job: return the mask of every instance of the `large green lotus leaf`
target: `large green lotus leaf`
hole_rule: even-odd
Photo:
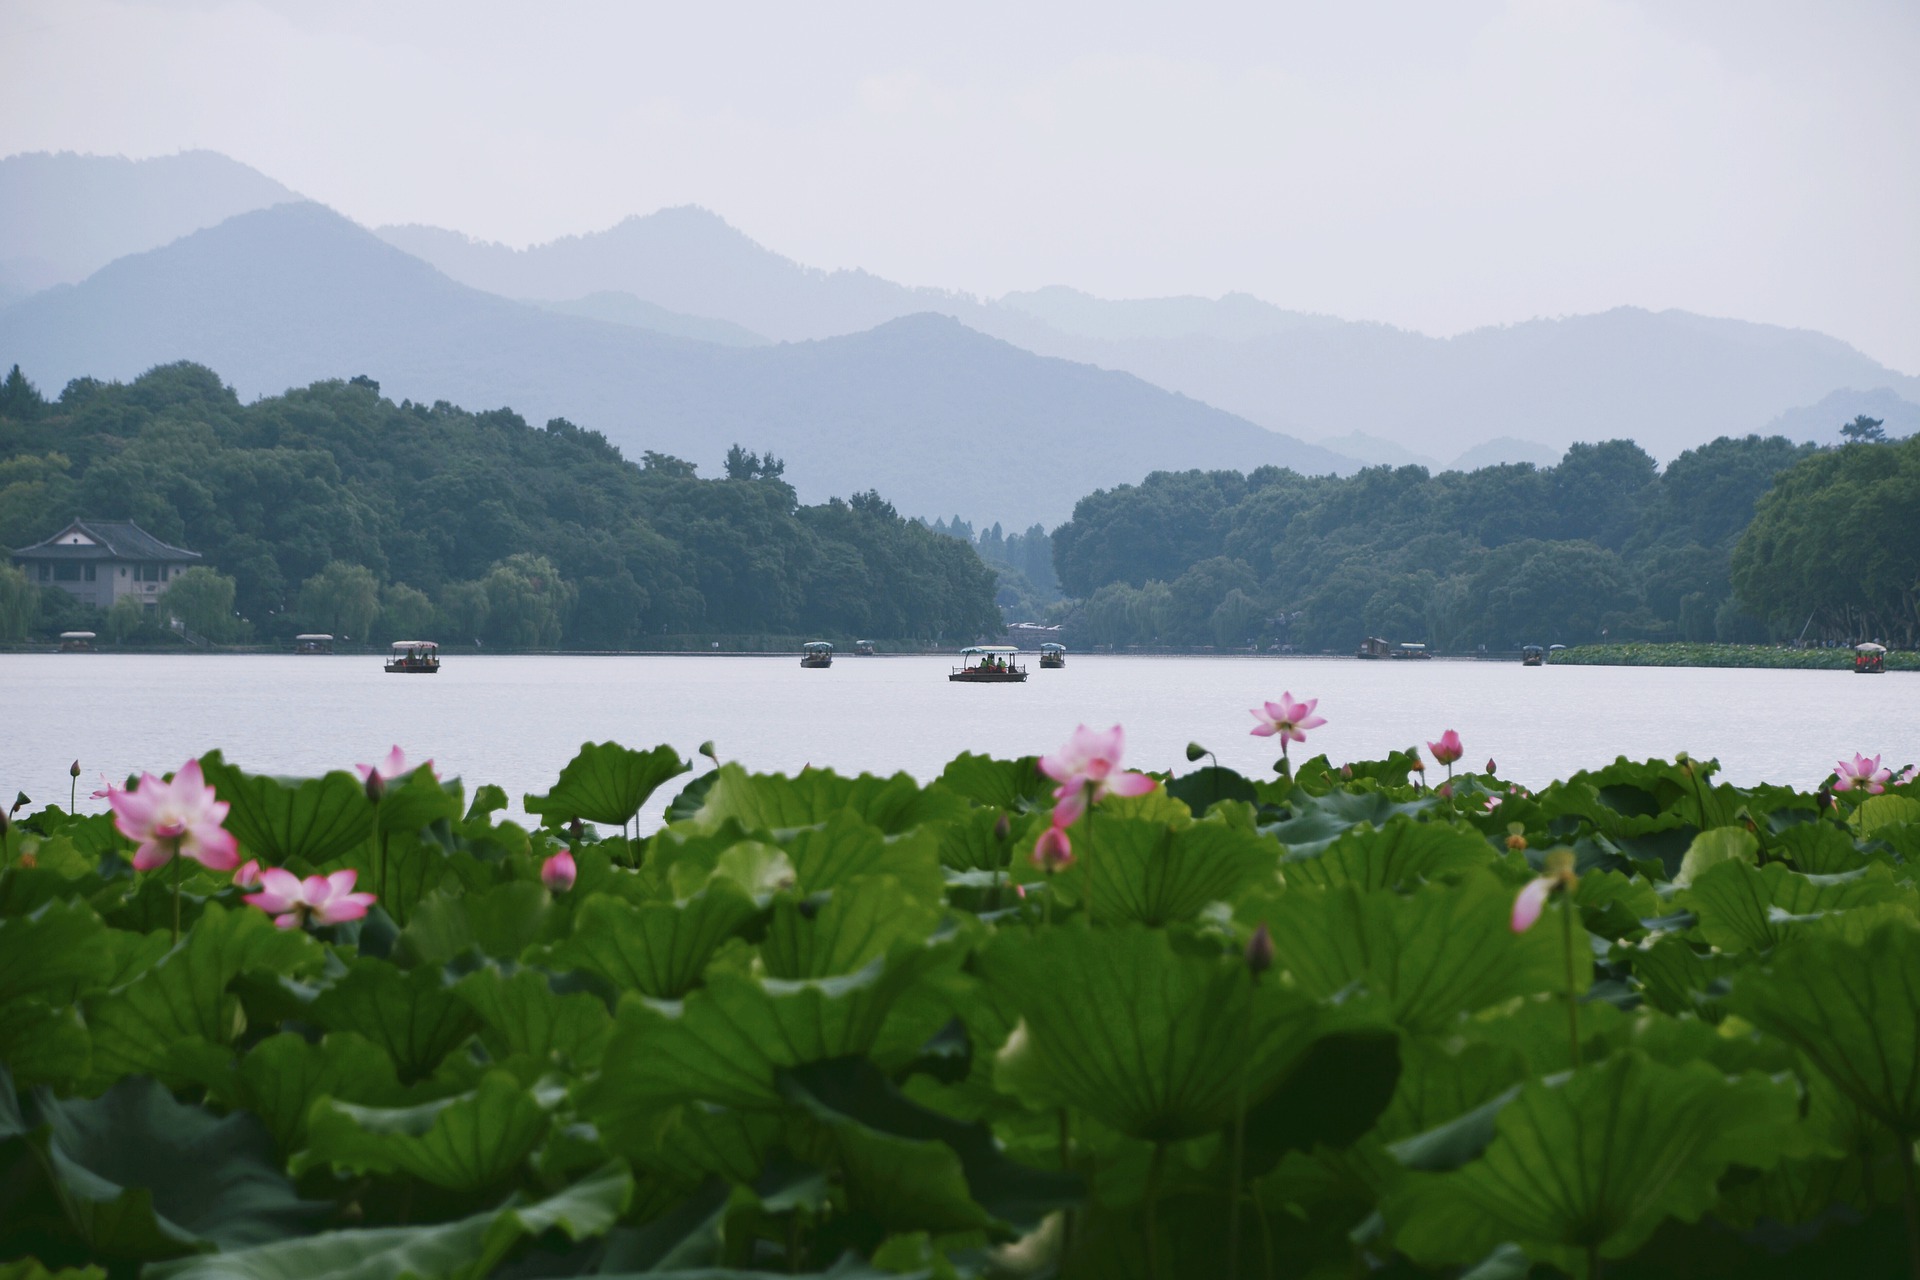
[[[1849,824],[1862,838],[1869,838],[1882,833],[1883,828],[1905,824],[1920,824],[1920,800],[1909,796],[1884,794],[1865,798],[1849,817]]]
[[[1394,888],[1458,876],[1494,861],[1495,855],[1485,838],[1472,830],[1395,815],[1379,828],[1357,828],[1316,852],[1291,852],[1282,860],[1281,871],[1289,885],[1331,887],[1350,884],[1363,889]]]
[[[241,1248],[301,1232],[325,1206],[301,1201],[280,1169],[268,1135],[257,1119],[242,1112],[222,1118],[176,1101],[158,1082],[144,1077],[122,1080],[98,1098],[59,1100],[44,1088],[35,1091],[25,1114],[13,1109],[13,1084],[1,1071],[0,1145],[27,1144],[36,1152],[35,1175],[50,1182],[51,1198],[26,1197],[4,1211],[15,1240],[40,1234],[79,1240],[90,1257],[106,1262],[170,1257],[208,1248]],[[36,1210],[53,1206],[63,1223],[46,1222]],[[25,1189],[17,1179],[0,1198],[18,1197]]]
[[[295,1032],[281,1032],[262,1041],[248,1052],[238,1068],[239,1099],[267,1125],[282,1153],[292,1153],[306,1144],[308,1113],[314,1100],[322,1096],[368,1105],[395,1106],[407,1101],[407,1091],[399,1082],[391,1058],[362,1036],[348,1032],[334,1032],[313,1043]]]
[[[71,1005],[54,1006],[35,998],[19,998],[0,1008],[0,1062],[10,1069],[19,1088],[48,1084],[67,1086],[90,1075],[91,1041],[78,1007]]]
[[[1611,870],[1590,870],[1581,874],[1573,897],[1589,930],[1601,936],[1617,939],[1631,934],[1637,936],[1645,932],[1643,921],[1661,913],[1664,905],[1657,891],[1644,880]]]
[[[378,959],[362,957],[353,961],[346,974],[317,994],[308,1007],[308,1018],[329,1030],[356,1032],[387,1053],[405,1084],[430,1076],[443,1058],[477,1031],[481,1023],[468,1004],[448,989],[437,966],[404,971]]]
[[[1794,869],[1811,874],[1835,874],[1856,869],[1868,863],[1868,855],[1861,851],[1845,829],[1827,821],[1808,821],[1794,824],[1775,834],[1770,841],[1769,851],[1772,856],[1789,859]]]
[[[455,893],[443,888],[418,901],[401,936],[401,952],[410,962],[439,966],[476,948],[491,959],[513,960],[543,936],[554,910],[549,892],[538,882],[519,880],[495,885],[477,892]]]
[[[1401,1046],[1402,1066],[1393,1097],[1381,1115],[1376,1132],[1383,1141],[1396,1142],[1430,1132],[1494,1100],[1531,1074],[1527,1060],[1518,1050],[1485,1044],[1456,1045],[1409,1037]]]
[[[1035,817],[1015,821],[1009,815],[994,809],[980,807],[959,820],[944,824],[941,829],[938,853],[940,864],[951,871],[999,871],[1003,876],[1012,856],[1012,832],[1025,824],[1043,821]],[[1009,820],[1009,839],[1002,841],[995,832],[1002,819]]]
[[[1728,953],[1769,949],[1792,937],[1797,925],[1821,914],[1896,900],[1912,907],[1920,907],[1920,896],[1908,885],[1896,886],[1891,872],[1884,863],[1830,876],[1812,876],[1792,871],[1779,862],[1759,868],[1740,860],[1728,860],[1712,867],[1694,881],[1684,900],[1697,916],[1700,935],[1706,942]]]
[[[89,907],[78,901],[53,901],[41,906],[28,915],[0,919],[0,1007],[20,997],[37,996],[53,1004],[69,1004],[88,991],[104,986],[112,975],[111,953],[106,944],[108,929]]]
[[[975,965],[997,998],[1016,1006],[1025,1021],[1025,1047],[1010,1042],[1000,1065],[1027,1092],[1043,1092],[1082,1110],[1129,1137],[1152,1141],[1178,1141],[1216,1130],[1233,1116],[1243,1096],[1257,1102],[1280,1080],[1319,1034],[1323,1019],[1313,1001],[1270,982],[1256,987],[1239,957],[1177,953],[1164,931],[1131,925],[1108,928],[1064,927],[1038,933],[1004,931],[976,957]]]
[[[1668,934],[1631,953],[1632,973],[1650,1005],[1674,1017],[1692,1014],[1716,1024],[1725,1016],[1724,997],[1728,980],[1744,965],[1743,959],[1717,952],[1703,952],[1682,937]]]
[[[1641,1246],[1665,1218],[1694,1221],[1715,1203],[1720,1176],[1734,1163],[1761,1170],[1804,1150],[1804,1127],[1797,1123],[1798,1093],[1794,1086],[1755,1075],[1732,1079],[1702,1062],[1672,1068],[1629,1049],[1555,1083],[1530,1082],[1497,1114],[1494,1139],[1480,1157],[1447,1174],[1410,1175],[1383,1205],[1396,1248],[1426,1265],[1474,1262],[1504,1241],[1519,1243],[1530,1254],[1582,1275],[1589,1249],[1608,1259],[1628,1256]]]
[[[296,1161],[296,1172],[322,1163],[352,1173],[405,1174],[454,1192],[475,1193],[505,1186],[546,1133],[551,1109],[564,1095],[564,1089],[547,1085],[524,1089],[510,1072],[488,1072],[473,1091],[409,1108],[375,1108],[323,1098],[315,1102],[309,1115],[308,1148]]]
[[[782,1138],[786,1121],[780,1114],[767,1111],[745,1111],[699,1103],[688,1103],[662,1110],[637,1124],[620,1128],[606,1134],[616,1154],[686,1190],[715,1175],[737,1186],[751,1183],[759,1176],[770,1152]]]
[[[409,924],[417,904],[445,883],[458,883],[461,860],[451,855],[449,846],[429,831],[389,833],[383,853],[377,842],[368,842],[347,852],[336,865],[353,868],[357,874],[355,890],[375,893],[381,909],[401,928]]]
[[[1561,921],[1551,918],[1525,934],[1514,935],[1509,924],[1514,891],[1489,873],[1470,876],[1456,886],[1431,885],[1405,895],[1389,890],[1362,891],[1354,888],[1289,891],[1271,900],[1266,908],[1278,966],[1288,972],[1306,995],[1327,1000],[1357,982],[1389,1003],[1395,1022],[1414,1033],[1440,1033],[1457,1024],[1464,1015],[1515,996],[1566,989]],[[1575,979],[1582,990],[1589,984],[1591,964],[1582,964]]]
[[[779,1068],[867,1052],[876,1044],[896,1002],[933,973],[960,960],[957,949],[938,943],[900,947],[853,975],[801,981],[761,980],[720,972],[680,1002],[658,1002],[630,996],[622,999],[600,1076],[583,1087],[580,1100],[582,1111],[623,1147],[661,1109],[695,1101],[745,1109],[777,1109],[781,1104],[774,1081]],[[920,1032],[915,1043],[923,1042],[938,1026],[937,1022]]]
[[[1770,965],[1739,975],[1728,1007],[1762,1029],[1790,1043],[1847,1098],[1909,1141],[1920,1135],[1920,934],[1908,922],[1886,921],[1859,942],[1840,937],[1809,936],[1778,952]]]
[[[458,823],[462,818],[465,806],[463,785],[458,778],[443,782],[435,777],[430,767],[422,765],[403,778],[388,782],[376,814],[377,832],[392,837],[414,834],[436,822]]]
[[[1240,803],[1257,807],[1260,795],[1254,784],[1243,775],[1232,769],[1216,765],[1209,765],[1168,780],[1165,786],[1167,793],[1184,804],[1195,816],[1203,816],[1216,806],[1225,803]]]
[[[69,1268],[50,1270],[34,1258],[24,1258],[0,1264],[0,1280],[107,1280],[107,1273],[99,1267]]]
[[[909,896],[892,876],[869,876],[836,888],[824,905],[784,898],[777,902],[759,953],[769,976],[781,979],[807,979],[854,973],[895,946],[926,938],[933,932],[945,911],[937,898]]]
[[[360,779],[341,770],[311,779],[282,779],[246,773],[226,763],[218,750],[201,757],[201,769],[220,800],[231,805],[224,826],[238,838],[245,851],[268,866],[298,860],[316,868],[364,842],[373,830],[374,814]]]
[[[873,1213],[889,1231],[922,1230],[941,1232],[983,1229],[1005,1237],[1034,1229],[1048,1213],[1078,1202],[1085,1191],[1078,1177],[1021,1165],[1007,1158],[987,1126],[960,1122],[927,1109],[908,1099],[866,1058],[847,1058],[798,1066],[779,1073],[778,1086],[783,1096],[816,1123],[816,1139],[803,1154],[817,1163],[842,1170],[853,1207]]]
[[[1013,760],[1003,760],[964,751],[946,765],[938,780],[939,784],[978,805],[1015,812],[1047,805],[1043,799],[1054,785],[1039,772],[1037,757],[1028,756]]]
[[[842,811],[829,817],[823,825],[789,832],[778,841],[790,859],[797,887],[803,895],[829,891],[858,877],[882,873],[893,876],[907,893],[937,900],[944,885],[937,834],[923,830],[892,838],[851,811]]]
[[[1280,849],[1271,838],[1215,817],[1173,828],[1159,822],[1102,815],[1093,824],[1083,822],[1075,831],[1075,850],[1086,877],[1069,877],[1060,884],[1063,900],[1076,901],[1091,892],[1091,909],[1100,924],[1136,922],[1157,926],[1193,919],[1208,903],[1230,900],[1251,884],[1271,884]]]
[[[196,1042],[218,1046],[230,1044],[240,1030],[239,1001],[228,987],[243,972],[283,976],[319,967],[324,951],[313,939],[301,931],[278,929],[267,915],[248,906],[229,910],[210,902],[196,924],[171,951],[126,985],[88,1000],[85,1011],[93,1043],[93,1069],[104,1080],[143,1072],[178,1082],[180,1074],[170,1066],[181,1046]]]
[[[1255,1101],[1246,1112],[1244,1132],[1247,1174],[1254,1176],[1266,1173],[1289,1151],[1311,1151],[1318,1147],[1337,1149],[1349,1147],[1375,1126],[1395,1094],[1402,1071],[1401,1037],[1391,1029],[1357,1027],[1328,1032],[1312,1043],[1265,1098]]]
[[[692,767],[670,746],[664,744],[644,753],[609,742],[599,744],[584,743],[573,760],[564,767],[554,787],[544,795],[526,795],[523,802],[528,813],[541,816],[548,826],[560,827],[575,819],[621,827],[634,818],[658,786]]]
[[[1293,812],[1287,817],[1261,829],[1278,839],[1290,856],[1309,856],[1323,851],[1357,825],[1383,827],[1395,816],[1415,817],[1433,808],[1436,802],[1430,799],[1399,803],[1379,792],[1353,792],[1337,789],[1322,796],[1308,795],[1296,789],[1287,796],[1287,804]]]
[[[1743,827],[1728,826],[1701,831],[1691,840],[1672,883],[1683,888],[1688,887],[1715,866],[1731,861],[1757,864],[1759,844],[1757,837]]]
[[[629,904],[605,895],[590,896],[575,912],[572,936],[549,949],[547,963],[557,968],[577,968],[597,973],[622,989],[658,999],[679,999],[697,986],[709,959],[721,944],[738,933],[759,911],[749,896],[732,880],[716,879],[686,901]]]
[[[634,1183],[624,1166],[615,1163],[541,1201],[523,1205],[516,1203],[451,1223],[428,1226],[334,1231],[237,1251],[183,1259],[147,1268],[142,1280],[480,1280],[493,1273],[517,1243],[556,1229],[575,1242],[606,1234],[630,1202]]]
[[[962,819],[969,807],[966,798],[946,788],[922,788],[904,772],[884,778],[864,774],[854,779],[810,767],[795,775],[750,775],[731,762],[720,768],[695,821],[713,827],[733,818],[748,830],[777,832],[824,823],[839,811],[850,810],[886,835],[898,835],[928,822]]]
[[[534,969],[521,969],[509,976],[491,965],[468,975],[455,986],[455,993],[472,1007],[485,1025],[480,1037],[497,1061],[521,1054],[537,1062],[586,1071],[598,1065],[612,1030],[612,1019],[601,999],[583,992],[554,994],[546,975]]]

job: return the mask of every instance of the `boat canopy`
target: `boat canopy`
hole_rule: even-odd
[[[1543,652],[1543,647],[1537,644],[1528,644],[1523,647],[1523,652],[1530,653],[1536,653]]]
[[[1040,645],[1042,652],[1065,652],[1065,645],[1055,642],[1047,642]]]
[[[1015,646],[970,646],[964,648],[960,651],[962,655],[1016,655],[1019,651]]]
[[[1866,653],[1887,653],[1886,647],[1876,642],[1864,642],[1854,646],[1856,651]]]
[[[804,644],[803,648],[809,651],[832,651],[833,645],[829,642],[816,640]]]
[[[437,642],[413,640],[393,641],[391,648],[394,652],[429,651],[437,649]]]
[[[335,637],[329,633],[303,633],[295,636],[295,640],[299,642],[315,642],[332,641]]]
[[[1423,643],[1419,642],[1404,642],[1398,647],[1405,651],[1421,651],[1425,650],[1427,646]]]
[[[67,631],[59,633],[59,640],[91,640],[96,638],[96,633],[92,631],[81,630],[79,631]]]

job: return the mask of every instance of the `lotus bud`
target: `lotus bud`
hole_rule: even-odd
[[[376,769],[368,773],[364,782],[364,790],[370,802],[376,805],[380,803],[386,791],[386,781]]]
[[[1207,749],[1197,742],[1190,742],[1186,748],[1186,757],[1189,762],[1196,762],[1208,753]]]
[[[1004,842],[1010,837],[1011,827],[1009,817],[1003,813],[998,816],[993,828],[993,837],[998,842]]]
[[[77,779],[81,774],[81,765],[77,759],[72,762],[69,772],[72,778]]]
[[[1354,776],[1351,764],[1343,764],[1341,771],[1341,777],[1345,780],[1351,780]]]
[[[1058,826],[1050,826],[1037,841],[1032,857],[1034,863],[1049,877],[1072,866],[1074,861],[1070,839],[1065,830]]]
[[[1484,772],[1491,776],[1497,772],[1496,763],[1493,758],[1489,758],[1486,763]]]
[[[584,840],[585,834],[583,823],[579,818],[575,817],[568,823],[568,831],[570,839],[575,843],[579,843]]]
[[[251,890],[257,889],[261,881],[261,869],[256,859],[249,859],[234,871],[232,881],[236,888]]]
[[[562,848],[546,859],[541,868],[540,877],[546,888],[553,893],[565,893],[573,887],[577,874],[577,868],[569,849]]]
[[[1259,925],[1249,940],[1245,952],[1245,960],[1250,973],[1256,978],[1273,966],[1275,951],[1271,936],[1266,923]]]
[[[1442,798],[1451,798],[1452,792],[1450,783],[1442,783],[1436,790],[1436,795]]]

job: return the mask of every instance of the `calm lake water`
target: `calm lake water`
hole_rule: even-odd
[[[375,759],[396,743],[449,776],[501,784],[512,798],[547,789],[582,741],[611,739],[642,748],[666,741],[688,756],[709,737],[723,756],[759,771],[791,771],[809,763],[846,772],[902,770],[929,779],[960,750],[1015,756],[1054,749],[1078,723],[1127,726],[1130,765],[1186,771],[1185,745],[1196,738],[1232,767],[1263,774],[1276,756],[1268,740],[1250,737],[1248,708],[1283,691],[1317,699],[1328,722],[1307,744],[1337,760],[1372,757],[1458,729],[1474,768],[1495,757],[1503,776],[1531,785],[1625,756],[1718,756],[1730,781],[1816,785],[1844,752],[1883,753],[1896,767],[1920,757],[1920,678],[1898,673],[1862,680],[1848,672],[1562,667],[1448,661],[1363,663],[1351,659],[1072,656],[1065,671],[1034,671],[1026,685],[951,685],[949,658],[840,656],[829,670],[801,670],[796,657],[451,656],[438,676],[390,678],[376,656],[0,655],[0,791],[66,802],[70,761],[81,760],[81,807],[103,773],[117,780],[143,768],[164,771],[213,746],[250,771],[305,775]]]

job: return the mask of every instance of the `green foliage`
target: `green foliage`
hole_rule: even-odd
[[[248,854],[304,874],[352,868],[381,898],[361,921],[280,929],[221,874],[184,866],[180,941],[171,941],[171,870],[134,876],[103,821],[48,808],[19,818],[0,907],[0,1276],[309,1277],[982,1274],[990,1259],[1061,1277],[1228,1275],[1226,1240],[1239,1203],[1240,1275],[1691,1277],[1891,1273],[1882,1236],[1899,1249],[1900,1153],[1920,1132],[1920,893],[1912,870],[1920,797],[1909,782],[1872,797],[1721,784],[1711,761],[1618,761],[1487,809],[1474,780],[1443,797],[1409,782],[1406,759],[1300,764],[1289,782],[1204,771],[1175,793],[1105,801],[1073,830],[1075,864],[1049,878],[1028,860],[1049,803],[1033,760],[954,759],[937,780],[717,768],[643,838],[567,829],[575,818],[613,828],[686,768],[676,752],[591,743],[531,805],[548,823],[530,832],[499,820],[506,797],[416,773],[392,783],[376,809],[351,775],[276,780],[202,760]],[[1529,931],[1512,929],[1514,895],[1566,849],[1579,876]],[[539,867],[564,839],[580,870],[570,890],[547,889]]]
[[[209,370],[184,363],[157,368],[124,385],[81,380],[50,405],[20,377],[0,397],[0,534],[10,547],[44,538],[78,509],[124,514],[164,539],[196,549],[235,584],[234,608],[265,638],[287,639],[297,630],[327,631],[346,639],[432,638],[497,647],[659,648],[663,635],[862,635],[910,641],[966,641],[999,632],[994,574],[970,548],[901,516],[875,494],[801,507],[772,454],[751,456],[751,479],[700,480],[692,463],[651,453],[641,466],[624,459],[602,436],[557,419],[538,429],[507,409],[473,414],[447,404],[392,403],[363,381],[329,381],[243,405]],[[58,621],[43,607],[41,629]]]
[[[1493,466],[1434,475],[1419,467],[1372,467],[1348,477],[1305,477],[1279,469],[1158,474],[1080,499],[1072,520],[1051,533],[1060,588],[1083,603],[1067,620],[1081,644],[1210,646],[1289,643],[1299,648],[1351,651],[1366,635],[1446,647],[1512,649],[1525,642],[1574,644],[1602,640],[1749,640],[1748,634],[1719,634],[1721,612],[1731,604],[1729,557],[1759,498],[1782,470],[1810,452],[1783,439],[1721,439],[1678,457],[1663,473],[1630,441],[1575,445],[1556,467]],[[1741,633],[1740,610],[1730,609],[1724,630]]]
[[[40,593],[30,582],[25,572],[11,565],[0,565],[0,642],[16,642],[26,639],[39,614]]]
[[[171,615],[191,630],[213,641],[228,642],[242,638],[242,630],[234,610],[236,585],[234,579],[203,566],[195,566],[176,577],[160,598],[160,610]]]

